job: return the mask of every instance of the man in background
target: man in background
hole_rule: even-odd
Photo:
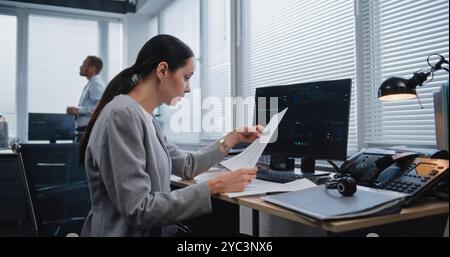
[[[94,56],[87,56],[83,63],[80,67],[80,76],[84,76],[88,79],[88,83],[83,90],[79,101],[78,106],[71,106],[67,107],[66,113],[70,115],[74,116],[74,118],[76,129],[76,133],[75,142],[79,142],[89,122],[91,116],[93,112],[105,89],[105,85],[104,81],[100,78],[99,74],[102,70],[103,64],[102,60],[98,57]]]

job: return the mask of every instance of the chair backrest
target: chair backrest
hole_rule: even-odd
[[[30,212],[27,202],[19,161],[18,154],[12,153],[0,153],[0,237],[31,236],[33,235],[33,230]]]
[[[30,206],[35,218],[37,232],[37,236],[64,236],[69,233],[80,233],[85,218],[91,206],[90,199],[85,170],[78,165],[78,143],[68,143],[66,144],[22,144],[17,148],[23,169],[25,186]]]

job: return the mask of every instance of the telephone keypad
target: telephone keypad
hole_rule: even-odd
[[[433,178],[439,175],[443,171],[439,167],[430,163],[427,163],[421,166],[420,167],[420,163],[414,163],[413,165],[409,166],[407,170],[403,175],[388,179],[388,180],[383,183],[378,185],[379,188],[405,193],[410,195],[414,195],[428,185],[429,182],[433,180]]]

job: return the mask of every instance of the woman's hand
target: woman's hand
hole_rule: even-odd
[[[247,185],[256,177],[257,167],[251,168],[244,168],[233,171],[209,180],[208,184],[210,195],[221,194],[219,193],[236,192],[242,192]]]

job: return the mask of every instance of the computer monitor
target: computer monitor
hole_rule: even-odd
[[[347,150],[351,89],[351,79],[341,79],[343,80],[324,81],[257,88],[255,97],[256,103],[256,122],[260,124],[264,120],[267,124],[272,115],[283,110],[288,107],[287,111],[280,123],[277,130],[277,141],[268,144],[264,151],[265,155],[271,155],[271,168],[275,170],[293,170],[295,157],[302,158],[301,172],[314,172],[315,160],[319,159],[330,160],[345,160],[347,156]],[[278,98],[277,105],[277,110],[273,110],[274,106],[271,106],[270,97]],[[265,100],[265,105],[261,102]]]
[[[72,117],[66,114],[48,113],[29,113],[28,126],[28,140],[47,140],[54,144],[57,140],[73,140],[75,135],[75,126],[74,121]]]

